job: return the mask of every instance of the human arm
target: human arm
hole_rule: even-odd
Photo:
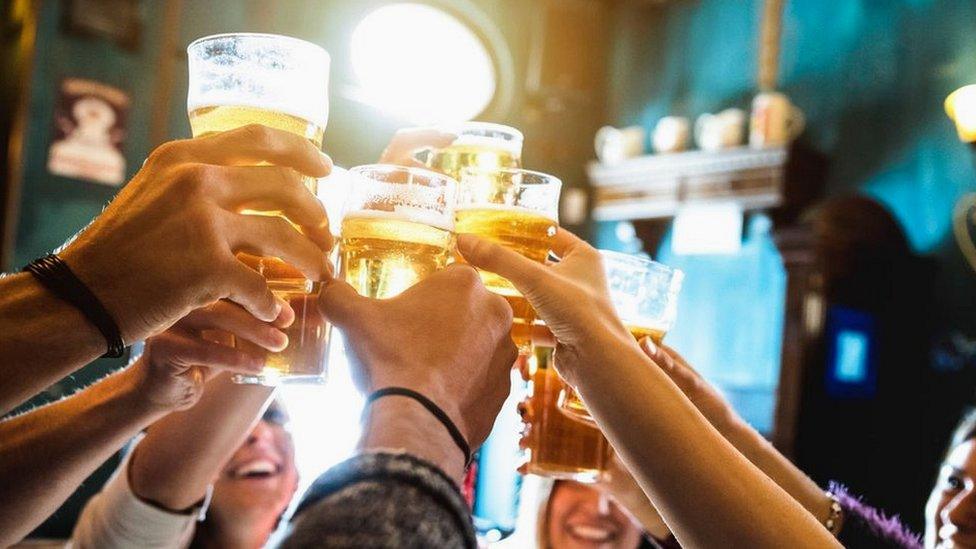
[[[445,412],[474,450],[487,436],[510,387],[509,369],[518,354],[510,338],[511,310],[502,298],[486,291],[472,268],[456,264],[436,273],[391,300],[374,300],[361,297],[344,282],[329,282],[320,299],[324,313],[344,333],[352,355],[354,383],[365,394],[386,387],[402,387],[422,393]],[[475,546],[469,512],[458,490],[465,466],[463,454],[442,423],[416,401],[404,396],[388,396],[375,400],[366,412],[359,455],[325,473],[308,492],[293,521],[291,534],[282,547],[313,547],[344,544],[355,546]]]
[[[250,126],[210,137],[165,143],[151,154],[143,167],[102,213],[58,254],[75,274],[101,302],[120,329],[124,342],[138,341],[164,330],[191,311],[224,297],[231,299],[265,322],[276,318],[278,307],[263,278],[234,257],[237,251],[281,257],[317,281],[330,271],[325,252],[332,246],[325,209],[302,184],[301,175],[320,176],[328,173],[332,163],[305,139],[261,126]],[[5,358],[0,370],[0,414],[6,413],[41,390],[106,352],[106,341],[81,313],[46,289],[27,273],[0,277],[0,355]],[[281,211],[301,229],[301,233],[281,218],[240,215],[243,208]],[[275,166],[252,166],[265,160]]]
[[[127,441],[148,425],[171,412],[191,407],[200,397],[206,377],[215,369],[251,373],[261,370],[264,358],[193,337],[186,325],[182,323],[148,341],[145,353],[129,367],[68,398],[23,414],[0,423],[0,478],[4,478],[4,490],[0,490],[0,546],[5,546],[26,534],[54,511],[77,487],[91,473]]]
[[[562,229],[555,238],[554,251],[563,259],[555,266],[541,266],[501,247],[469,235],[459,235],[459,250],[470,263],[508,278],[524,294],[557,338],[556,367],[567,382],[576,387],[596,421],[683,546],[708,547],[745,546],[837,547],[837,542],[817,520],[730,444],[641,350],[616,316],[608,296],[600,255],[591,247]]]

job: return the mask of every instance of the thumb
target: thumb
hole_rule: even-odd
[[[365,308],[374,301],[359,295],[354,288],[344,281],[337,279],[330,279],[322,289],[319,295],[318,302],[319,308],[324,317],[333,324],[341,327],[353,319],[362,315]]]
[[[544,280],[551,274],[544,265],[531,260],[510,249],[470,234],[458,234],[457,248],[467,262],[476,267],[499,275],[510,281],[521,293],[527,297],[534,293],[536,289],[545,284]]]

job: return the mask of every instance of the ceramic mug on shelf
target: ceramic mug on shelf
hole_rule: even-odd
[[[750,128],[750,146],[754,148],[776,147],[785,146],[791,142],[801,133],[805,126],[805,117],[802,111],[792,103],[785,94],[778,92],[762,92],[755,97],[753,101]]]
[[[675,116],[667,116],[660,119],[656,125],[652,135],[652,145],[655,152],[660,153],[670,153],[685,150],[688,146],[691,130],[691,125],[689,119],[685,117]]]
[[[715,151],[740,146],[744,138],[744,127],[746,119],[746,113],[740,109],[727,109],[717,114],[704,113],[696,120],[695,129],[695,139],[700,149],[708,151]]]
[[[616,128],[612,126],[604,126],[597,131],[594,141],[595,151],[598,158],[603,164],[614,164],[626,159],[642,155],[644,151],[644,144],[646,137],[646,133],[643,127],[637,126],[632,126],[624,128]]]

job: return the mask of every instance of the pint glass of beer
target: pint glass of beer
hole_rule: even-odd
[[[674,324],[677,311],[677,300],[683,278],[681,271],[643,257],[616,252],[601,250],[610,296],[618,315],[635,339],[639,340],[647,336],[660,345],[665,335]],[[560,410],[577,420],[593,423],[592,417],[574,389],[568,386],[560,398]]]
[[[457,135],[457,139],[450,145],[442,149],[428,149],[421,152],[419,159],[432,169],[460,180],[463,168],[478,168],[488,170],[504,168],[517,168],[521,166],[521,159],[523,136],[517,129],[504,125],[482,122],[468,122],[460,125],[438,128],[443,132]]]
[[[568,417],[561,412],[557,403],[558,397],[566,385],[553,368],[553,347],[535,347],[530,363],[531,387],[530,405],[533,412],[528,427],[526,472],[552,478],[591,482],[596,481],[607,466],[612,450],[607,440],[599,429]]]
[[[446,266],[454,248],[454,205],[456,198],[457,183],[450,177],[424,169],[379,164],[356,167],[350,170],[351,183],[340,231],[340,275],[363,296],[383,299],[395,296],[425,277]]]
[[[210,36],[196,40],[188,47],[189,81],[187,107],[193,137],[201,137],[252,124],[261,124],[307,138],[317,147],[321,147],[328,116],[328,85],[330,57],[325,50],[311,43],[285,36],[243,33]],[[237,376],[235,380],[246,383],[276,384],[282,382],[323,382],[325,374],[325,359],[329,331],[316,307],[319,282],[306,280],[300,272],[277,258],[239,255],[239,259],[265,276],[272,291],[290,303],[296,314],[296,321],[285,331],[289,338],[289,347],[279,353],[271,353],[261,374],[254,376]],[[315,194],[316,179],[306,177],[305,184]],[[280,212],[245,211],[255,215],[280,215]],[[253,344],[239,339],[236,344],[243,348]]]
[[[515,168],[468,168],[461,169],[455,224],[457,233],[473,234],[509,248],[530,259],[541,263],[545,262],[558,226],[557,219],[561,181],[553,175]],[[509,281],[495,274],[481,271],[481,278],[488,289],[503,296],[512,307],[514,320],[512,336],[523,355],[531,352],[531,328],[536,315],[529,303]]]

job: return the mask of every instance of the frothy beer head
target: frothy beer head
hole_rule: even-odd
[[[250,33],[236,33],[210,36],[198,39],[188,46],[189,81],[187,101],[188,113],[205,107],[226,106],[249,107],[282,113],[306,120],[321,128],[326,128],[329,111],[328,92],[330,56],[324,49],[312,43],[286,36]]]
[[[448,177],[422,169],[382,165],[356,167],[350,171],[356,179],[346,203],[340,238],[341,276],[362,294],[374,298],[388,298],[397,295],[425,277],[446,266],[454,243],[453,226],[453,210],[456,182]]]

